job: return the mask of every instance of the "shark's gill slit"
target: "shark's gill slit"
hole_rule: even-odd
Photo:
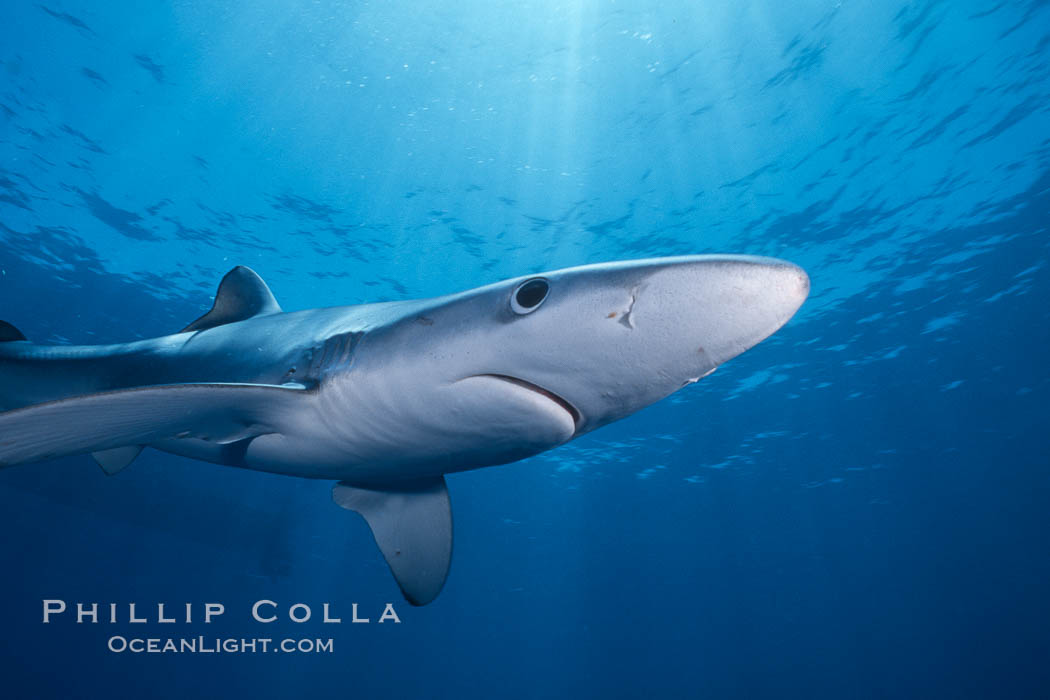
[[[516,385],[533,392],[539,394],[558,405],[570,415],[576,428],[579,428],[581,421],[581,414],[572,404],[560,396],[544,388],[525,380],[508,375],[489,373],[474,376],[494,378]]]

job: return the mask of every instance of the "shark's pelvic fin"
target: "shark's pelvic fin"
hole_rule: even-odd
[[[114,475],[122,470],[127,466],[142,452],[143,445],[130,445],[92,453],[93,458],[106,474],[110,476]]]
[[[424,605],[432,601],[442,589],[450,567],[452,548],[452,520],[449,496],[444,477],[440,476],[411,486],[392,489],[368,489],[355,487],[341,482],[333,488],[333,499],[339,506],[359,513],[367,522],[405,598],[414,605]]]
[[[0,467],[77,454],[105,452],[114,448],[143,445],[169,438],[196,438],[220,443],[279,431],[285,417],[300,409],[312,394],[306,390],[259,384],[178,384],[137,388],[79,396],[32,405],[0,413]]]
[[[0,342],[21,341],[27,340],[24,334],[13,325],[4,321],[0,321]]]
[[[257,316],[280,313],[281,308],[266,284],[259,275],[246,266],[237,266],[225,275],[219,285],[211,310],[185,327],[181,332],[199,331],[234,322],[241,321]]]

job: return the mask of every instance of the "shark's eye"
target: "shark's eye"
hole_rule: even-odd
[[[524,315],[530,313],[540,306],[549,292],[549,284],[546,279],[536,278],[522,283],[513,294],[511,301],[511,306],[514,312],[520,315]]]

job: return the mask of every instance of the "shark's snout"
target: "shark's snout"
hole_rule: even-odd
[[[739,274],[743,281],[739,282],[744,290],[743,298],[748,304],[735,310],[739,317],[739,326],[743,334],[747,349],[775,333],[794,316],[810,293],[810,277],[797,264],[774,258],[755,258],[754,262],[748,261],[741,262],[743,268]]]
[[[776,283],[781,294],[780,299],[783,304],[783,310],[786,316],[785,321],[791,318],[808,297],[811,285],[809,276],[802,268],[795,264],[784,261],[778,261],[773,266],[772,275],[779,277]]]
[[[807,298],[810,290],[810,279],[806,272],[799,266],[789,262],[776,259],[758,258],[754,265],[758,265],[761,271],[747,270],[744,274],[753,277],[757,289],[755,293],[754,310],[759,312],[753,315],[755,326],[751,330],[760,335],[752,345],[767,337],[778,330],[792,318]]]
[[[779,259],[748,256],[706,256],[693,261],[671,266],[655,273],[637,303],[636,317],[640,323],[647,310],[653,309],[654,321],[663,325],[665,340],[677,347],[696,345],[696,350],[708,359],[714,367],[744,352],[775,332],[791,319],[808,296],[810,285],[809,277],[800,266]]]
[[[807,274],[798,266],[780,259],[746,256],[691,256],[639,262],[612,270],[604,280],[601,270],[581,272],[581,280],[595,290],[596,303],[580,306],[589,313],[574,320],[572,303],[565,305],[563,328],[573,328],[571,335],[560,335],[571,354],[562,354],[560,362],[572,364],[570,369],[555,373],[551,365],[532,366],[526,376],[570,401],[579,410],[578,432],[584,432],[634,412],[707,375],[723,363],[753,347],[788,322],[808,296],[810,283]],[[555,282],[551,294],[559,291]]]

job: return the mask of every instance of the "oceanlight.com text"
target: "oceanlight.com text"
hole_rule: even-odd
[[[128,638],[118,635],[109,638],[107,645],[109,651],[115,653],[225,653],[229,654],[244,653],[332,653],[334,649],[333,638],[308,638],[275,640],[271,638],[219,638],[202,636],[181,638]]]

